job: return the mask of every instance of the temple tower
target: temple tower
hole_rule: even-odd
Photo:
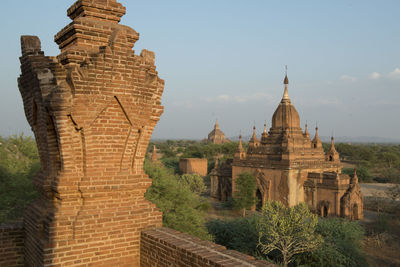
[[[137,56],[132,49],[140,35],[132,29],[119,24],[120,19],[125,13],[125,8],[115,0],[79,0],[68,9],[68,15],[73,21],[54,37],[62,52],[56,57],[45,56],[41,49],[40,40],[34,36],[22,36],[21,76],[18,81],[27,119],[34,132],[40,156],[41,169],[33,182],[39,192],[39,198],[28,208],[24,218],[25,232],[25,261],[28,266],[75,266],[83,264],[97,266],[139,266],[140,230],[161,225],[162,216],[155,206],[144,198],[144,194],[152,181],[143,173],[143,161],[151,134],[163,110],[160,102],[165,82],[159,78],[156,70],[154,53],[145,49]]]

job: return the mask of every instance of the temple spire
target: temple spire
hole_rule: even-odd
[[[354,175],[351,181],[352,184],[357,184],[358,182],[358,178],[356,168],[354,170]]]
[[[318,126],[316,126],[315,131],[315,135],[313,140],[312,141],[314,148],[318,148],[322,147],[322,143],[320,139],[319,138],[318,130]]]
[[[239,138],[239,142],[238,149],[239,152],[243,152],[244,150],[242,144],[242,137],[240,134]]]
[[[153,149],[152,153],[151,160],[152,161],[154,162],[158,160],[158,157],[156,147],[157,146],[153,145]]]
[[[258,142],[258,139],[256,133],[256,126],[253,126],[253,133],[252,137],[250,141],[257,142]]]
[[[285,71],[285,75],[284,82],[285,88],[282,100],[290,100],[288,93],[288,86],[289,82],[287,74],[287,66],[285,66],[286,70]]]
[[[214,129],[219,129],[218,119],[216,119],[216,123],[215,124]]]
[[[305,128],[305,132],[303,132],[307,135],[309,135],[308,129],[308,125],[306,121]]]
[[[336,151],[334,143],[334,138],[332,135],[331,140],[331,144],[330,151],[334,152],[335,151]]]

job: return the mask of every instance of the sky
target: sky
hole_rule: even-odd
[[[283,94],[284,65],[288,65],[289,95],[300,116],[302,125],[307,121],[312,136],[317,122],[321,136],[369,136],[400,139],[400,1],[340,0],[331,1],[291,0],[284,1],[256,0],[141,0],[119,0],[127,9],[127,13],[122,19],[121,24],[128,25],[140,33],[140,39],[133,48],[138,55],[143,48],[156,52],[156,65],[160,77],[165,80],[165,88],[162,100],[165,110],[153,134],[153,138],[172,139],[204,139],[212,129],[216,119],[227,136],[248,135],[255,124],[260,133],[265,122],[270,128],[272,116]],[[50,56],[59,55],[59,50],[53,40],[54,35],[70,22],[65,10],[75,1],[45,0],[2,0],[2,15],[0,19],[0,60],[0,135],[5,136],[22,133],[32,135],[30,127],[26,121],[16,79],[20,74],[20,35],[37,35],[41,39],[43,52]]]

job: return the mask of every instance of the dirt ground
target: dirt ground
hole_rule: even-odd
[[[364,218],[361,222],[364,226],[366,230],[366,237],[363,242],[362,246],[366,256],[369,266],[400,266],[400,221],[398,212],[400,203],[399,198],[395,202],[391,200],[391,196],[388,194],[388,190],[396,185],[393,184],[370,183],[363,184],[360,184],[362,193],[364,198]],[[377,206],[380,206],[379,212],[377,212]],[[389,211],[391,213],[385,213],[385,211]]]
[[[360,183],[361,191],[364,197],[376,197],[374,196],[381,197],[389,197],[389,195],[387,193],[389,189],[395,186],[396,186],[396,184],[382,183]]]

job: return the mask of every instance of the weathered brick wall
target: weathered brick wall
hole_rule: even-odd
[[[22,223],[12,223],[8,224],[4,224],[0,225],[0,266],[11,267],[15,267],[24,266],[24,256],[23,252],[24,246],[24,233]]]
[[[160,102],[165,82],[158,77],[155,65],[155,54],[145,49],[138,56],[132,49],[139,36],[136,31],[118,22],[125,13],[125,8],[115,0],[78,0],[67,12],[73,21],[56,35],[55,39],[62,52],[56,57],[45,56],[38,38],[34,36],[22,36],[21,41],[22,53],[19,86],[24,105],[26,117],[35,135],[41,160],[41,169],[33,182],[39,191],[39,199],[31,204],[24,216],[26,263],[31,266],[78,266],[82,265],[103,266],[139,266],[139,246],[141,230],[150,227],[161,226],[162,216],[155,206],[144,198],[144,194],[152,181],[143,173],[143,162],[151,134],[163,110]]]
[[[185,174],[198,174],[202,176],[206,176],[207,174],[207,159],[193,158],[181,158],[179,162],[179,167],[182,173]]]
[[[276,266],[264,261],[257,261],[252,257],[232,250],[228,250],[224,247],[208,241],[204,241],[192,236],[178,232],[168,228],[157,228],[143,231],[141,235],[141,267],[170,266],[194,267],[207,266],[235,267],[242,266]]]

